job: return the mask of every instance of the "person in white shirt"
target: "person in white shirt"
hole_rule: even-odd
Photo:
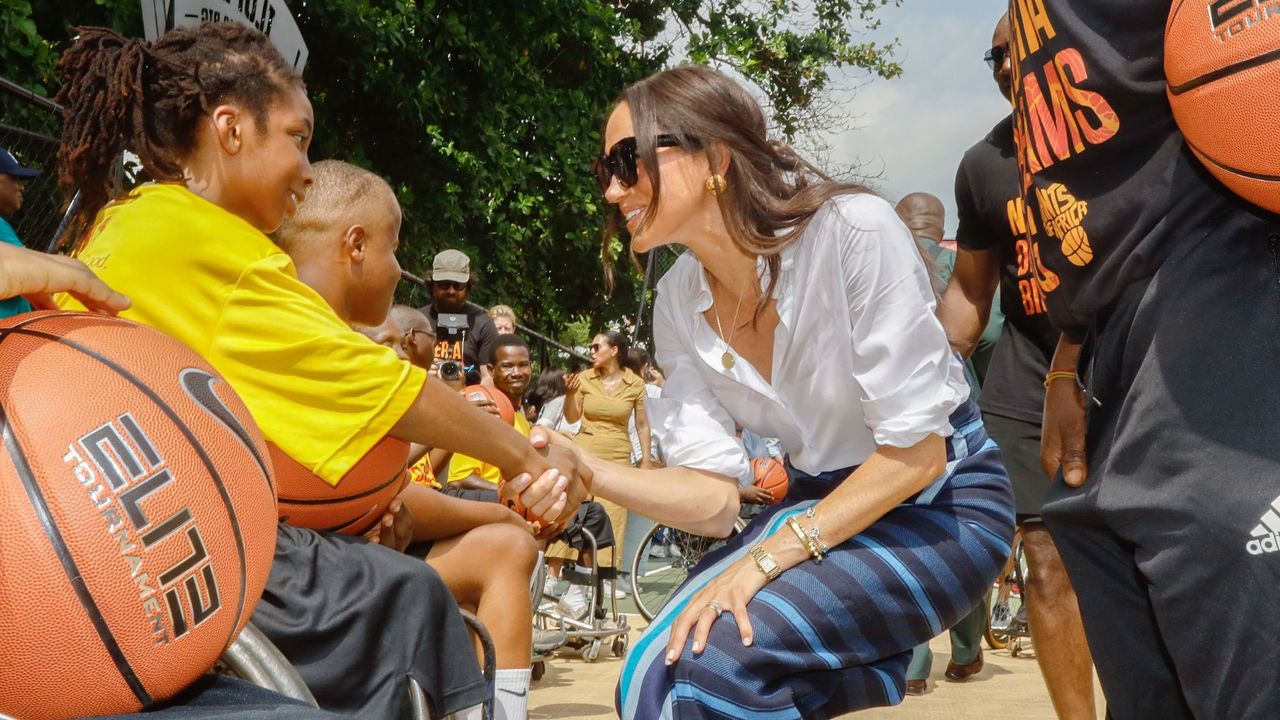
[[[962,618],[985,593],[1008,556],[1014,521],[1009,479],[972,403],[963,371],[935,317],[929,278],[910,234],[889,204],[859,186],[832,181],[782,143],[768,140],[762,109],[735,80],[707,68],[682,67],[660,72],[626,89],[607,120],[597,172],[606,200],[615,206],[613,226],[626,225],[634,253],[677,242],[689,249],[658,284],[654,323],[657,360],[668,373],[661,399],[652,400],[653,426],[661,437],[669,468],[643,471],[582,457],[594,472],[593,492],[662,523],[700,534],[728,535],[738,510],[737,481],[749,479],[748,457],[734,434],[735,422],[759,435],[778,438],[789,459],[790,489],[782,503],[768,507],[740,534],[702,561],[628,653],[616,696],[622,718],[822,717],[902,701],[910,650]]]

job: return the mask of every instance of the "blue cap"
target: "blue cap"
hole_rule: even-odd
[[[0,174],[5,174],[19,178],[32,178],[41,174],[40,170],[25,167],[21,165],[13,155],[4,148],[0,148]]]

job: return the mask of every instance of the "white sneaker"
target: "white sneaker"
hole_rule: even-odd
[[[608,598],[608,593],[612,592],[614,600],[620,600],[625,598],[630,594],[619,586],[615,586],[614,580],[604,580],[603,585],[604,597]]]
[[[586,616],[588,610],[585,589],[582,585],[571,584],[568,590],[562,595],[557,603],[556,608],[561,614],[579,621]]]
[[[558,587],[560,582],[558,578],[552,575],[548,574],[544,580],[543,591],[543,597],[550,598],[559,597]]]
[[[648,552],[649,557],[657,559],[668,557],[667,547],[663,545],[653,545]]]

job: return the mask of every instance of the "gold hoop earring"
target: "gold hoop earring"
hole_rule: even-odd
[[[727,188],[727,182],[724,176],[720,174],[714,174],[707,178],[705,185],[708,192],[714,196],[718,196],[725,192]]]

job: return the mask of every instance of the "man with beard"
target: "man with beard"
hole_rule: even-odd
[[[436,330],[435,358],[437,367],[443,362],[456,362],[461,364],[466,375],[466,384],[475,384],[489,378],[489,370],[480,363],[492,356],[498,335],[495,325],[485,308],[468,301],[469,294],[474,285],[474,277],[470,270],[469,257],[460,251],[448,248],[434,257],[431,279],[432,303],[421,309]]]

